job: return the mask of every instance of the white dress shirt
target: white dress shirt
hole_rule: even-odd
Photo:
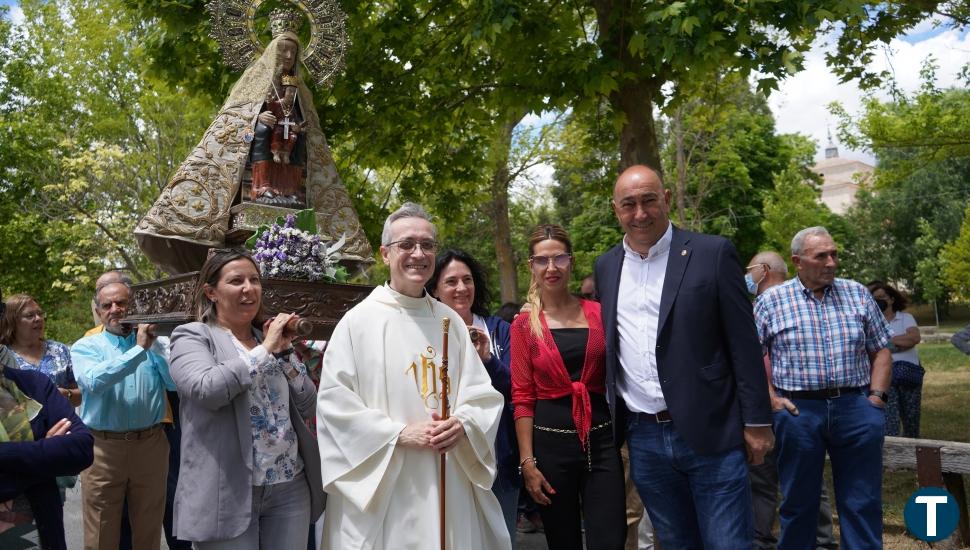
[[[618,353],[621,373],[617,381],[617,389],[630,411],[656,414],[667,409],[659,379],[656,354],[660,305],[672,236],[672,224],[668,224],[668,228],[662,237],[651,247],[648,255],[644,257],[629,247],[625,236],[622,244],[625,251],[617,299],[617,325],[619,340]]]

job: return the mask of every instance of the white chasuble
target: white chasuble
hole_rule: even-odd
[[[384,286],[377,288],[338,322],[325,353],[318,396],[317,425],[324,490],[329,494],[324,522],[323,543],[324,550],[439,550],[439,454],[433,450],[397,446],[398,436],[407,424],[431,420],[431,412],[439,412],[442,318],[450,316],[449,361],[451,415],[460,419],[467,437],[447,454],[446,479],[447,520],[447,550],[510,550],[510,540],[498,501],[490,490],[497,471],[493,446],[504,401],[502,395],[494,389],[458,314],[431,297],[411,298]]]

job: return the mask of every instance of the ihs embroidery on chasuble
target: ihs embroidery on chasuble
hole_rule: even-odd
[[[413,378],[416,390],[419,394],[427,411],[438,411],[440,407],[440,389],[439,353],[430,344],[419,356],[418,361],[412,361],[405,371],[406,375],[410,374]],[[451,397],[451,390],[448,397]]]

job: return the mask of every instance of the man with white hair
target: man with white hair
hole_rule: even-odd
[[[886,392],[891,380],[890,332],[884,317],[868,290],[860,283],[835,277],[838,264],[837,246],[828,231],[821,227],[810,227],[798,232],[792,240],[792,260],[798,276],[765,291],[755,303],[755,317],[761,343],[770,358],[775,395],[790,401],[793,406],[774,414],[777,465],[783,499],[780,509],[781,527],[779,550],[813,548],[826,452],[831,459],[843,548],[879,548],[882,544],[881,475]]]
[[[95,456],[93,465],[81,475],[82,489],[85,550],[112,550],[119,547],[123,503],[128,499],[132,533],[132,546],[138,549],[158,549],[165,507],[169,446],[162,424],[166,413],[165,390],[175,390],[166,360],[151,349],[155,341],[154,325],[138,325],[137,330],[122,323],[132,291],[124,282],[112,282],[100,287],[95,294],[98,312],[104,331],[78,340],[70,351],[78,384],[84,396],[79,415],[95,437]]]
[[[764,464],[758,465],[749,465],[749,477],[751,484],[754,519],[754,547],[760,550],[774,550],[778,542],[773,529],[777,519],[778,489],[779,483],[774,450],[766,455]],[[771,288],[786,281],[789,273],[784,258],[778,253],[772,250],[758,252],[747,264],[745,280],[750,293],[758,297]],[[834,537],[831,508],[826,489],[822,488],[815,542],[815,550],[827,550],[837,548],[837,542]],[[798,414],[797,409],[791,401],[778,395],[770,387],[772,408],[776,411],[786,409],[792,414]],[[770,363],[765,357],[765,368],[770,380],[771,372]]]
[[[382,235],[381,256],[390,269],[390,281],[379,287],[344,316],[335,329],[324,357],[318,396],[317,427],[324,490],[330,495],[324,520],[323,547],[343,550],[440,549],[439,490],[446,488],[445,547],[449,550],[511,550],[510,538],[498,501],[491,489],[496,473],[496,458],[492,449],[505,399],[494,388],[459,315],[423,290],[435,267],[436,231],[423,207],[408,202],[387,218]],[[440,370],[444,357],[443,322],[451,319],[447,342],[448,358],[450,417],[442,420]],[[438,478],[442,454],[446,456],[444,483]]]

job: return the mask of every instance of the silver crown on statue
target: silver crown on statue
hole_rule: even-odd
[[[277,8],[270,12],[269,16],[269,23],[272,36],[274,39],[285,32],[297,34],[303,19],[302,15],[291,8]]]

